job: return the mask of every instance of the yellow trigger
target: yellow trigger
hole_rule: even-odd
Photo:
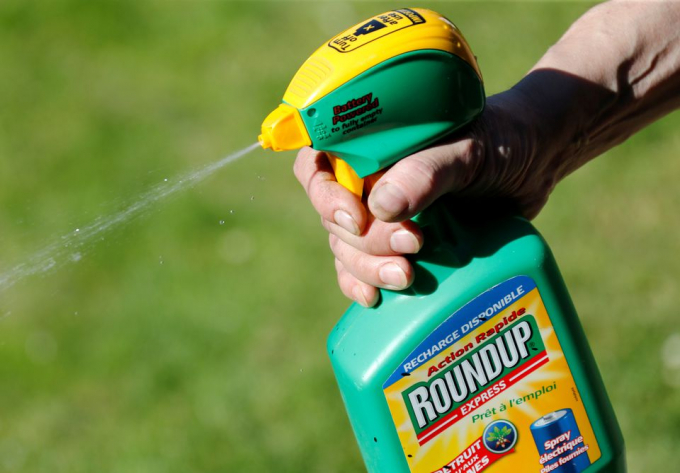
[[[362,197],[363,189],[364,179],[359,177],[353,169],[347,162],[335,156],[328,154],[328,157],[335,174],[337,182],[342,185],[360,198]]]

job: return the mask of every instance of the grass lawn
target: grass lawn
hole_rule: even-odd
[[[347,306],[337,287],[325,233],[292,174],[293,153],[276,154],[259,150],[98,240],[71,263],[22,280],[0,295],[0,472],[59,473],[104,472],[358,472],[363,468],[325,352],[326,335]],[[255,142],[262,119],[278,104],[287,84],[303,60],[328,37],[369,16],[404,5],[387,2],[232,2],[212,0],[66,1],[33,2],[6,0],[0,4],[0,274],[29,259],[36,251],[100,217],[120,210],[151,187]],[[664,471],[675,462],[674,447],[680,436],[680,330],[676,306],[679,282],[680,115],[676,112],[562,182],[536,224],[553,248],[587,332],[626,437],[630,472]],[[552,2],[420,2],[447,15],[462,29],[479,59],[489,94],[512,86],[589,4]]]

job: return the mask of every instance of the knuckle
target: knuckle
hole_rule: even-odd
[[[428,194],[441,186],[443,179],[442,167],[437,165],[431,160],[427,159],[423,159],[419,157],[414,160],[408,177],[414,185],[408,188],[414,188],[418,194]],[[411,197],[409,200],[414,201]]]
[[[298,181],[302,183],[304,179],[304,174],[306,155],[305,148],[302,148],[298,153],[296,158],[294,162],[293,169],[294,174]]]
[[[479,140],[473,139],[466,139],[459,143],[460,151],[458,159],[464,165],[458,166],[459,174],[459,188],[464,189],[471,185],[475,179],[481,167],[483,161],[484,147]]]
[[[409,174],[406,176],[417,181],[417,185],[421,191],[429,192],[437,188],[441,181],[442,167],[435,164],[433,160],[420,157],[414,157],[410,167]]]
[[[299,182],[308,193],[311,193],[311,187],[314,182],[314,178],[323,170],[318,158],[323,154],[309,147],[304,147],[299,151],[293,166],[293,172]]]
[[[464,160],[469,160],[473,158],[478,152],[479,148],[478,141],[470,138],[462,140],[458,143],[459,149],[460,147],[459,157]]]
[[[375,256],[382,256],[392,253],[390,249],[390,234],[382,230],[376,228],[360,240],[361,247],[360,250],[367,254]]]
[[[360,279],[364,280],[367,279],[371,279],[370,277],[375,270],[370,263],[369,259],[365,253],[357,252],[352,255],[348,258],[347,265],[352,269],[352,273],[357,275],[361,275]]]

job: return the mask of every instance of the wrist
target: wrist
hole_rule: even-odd
[[[526,118],[536,130],[536,147],[540,154],[534,164],[541,173],[557,182],[572,172],[601,151],[592,140],[601,125],[605,123],[607,115],[618,99],[617,94],[606,88],[577,76],[556,69],[535,69],[523,78],[512,90],[523,103]]]

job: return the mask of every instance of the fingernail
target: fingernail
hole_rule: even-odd
[[[410,232],[406,230],[398,230],[391,235],[390,240],[390,246],[393,252],[404,254],[412,254],[417,253],[420,249],[420,244],[416,237]]]
[[[334,214],[334,219],[335,223],[347,231],[355,235],[359,235],[360,233],[358,225],[351,215],[347,212],[343,210],[337,210]]]
[[[398,290],[403,289],[407,286],[407,278],[405,273],[396,263],[388,263],[379,268],[379,276],[382,281],[387,287],[389,289],[394,289]]]
[[[398,216],[408,208],[408,201],[400,189],[392,183],[386,183],[371,193],[369,197],[371,206],[376,210],[392,216]]]
[[[358,303],[365,307],[367,307],[367,302],[365,296],[363,292],[359,286],[355,286],[352,290],[352,298]]]
[[[366,293],[361,287],[357,285],[352,290],[352,295],[354,300],[358,303],[365,307],[370,307],[374,306],[377,302],[378,297],[378,293],[379,292],[375,291],[371,299],[368,298]]]

